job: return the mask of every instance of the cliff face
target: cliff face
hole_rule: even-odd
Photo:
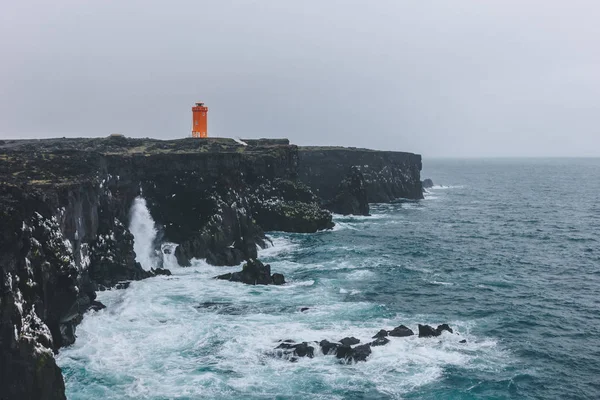
[[[329,150],[299,149],[285,140],[255,140],[243,145],[227,139],[161,141],[146,139],[107,138],[0,142],[0,348],[0,397],[10,399],[64,399],[64,384],[60,370],[54,361],[53,352],[74,342],[76,326],[94,303],[97,290],[113,287],[123,281],[143,279],[154,275],[136,262],[132,234],[129,229],[131,207],[136,197],[143,196],[159,230],[159,240],[179,243],[175,255],[181,265],[189,265],[191,258],[205,258],[214,265],[234,265],[257,256],[257,248],[266,246],[265,230],[312,232],[333,227],[331,213],[321,207],[326,204],[351,212],[368,213],[367,201],[384,201],[414,194],[413,177],[419,182],[420,158],[364,151],[335,149]]]
[[[402,152],[376,151],[364,149],[328,147],[300,147],[299,152],[299,179],[310,187],[323,201],[324,206],[336,213],[368,215],[368,203],[389,202],[400,198],[413,199],[423,199],[420,177],[422,167],[420,155]]]

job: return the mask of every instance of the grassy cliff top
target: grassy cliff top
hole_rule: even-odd
[[[69,138],[14,140],[0,140],[0,153],[19,152],[58,152],[79,151],[94,152],[102,154],[112,154],[116,155],[139,154],[149,155],[169,153],[180,154],[204,152],[242,152],[246,150],[258,150],[258,148],[267,148],[275,146],[289,145],[289,141],[285,139],[258,139],[248,140],[248,147],[229,138],[212,138],[200,139],[188,138],[173,140],[162,140],[146,138],[141,139],[116,136],[103,138]]]

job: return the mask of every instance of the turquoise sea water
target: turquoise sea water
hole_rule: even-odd
[[[423,201],[373,205],[371,217],[336,217],[337,229],[310,235],[271,233],[275,246],[262,252],[260,257],[271,264],[274,272],[283,272],[289,284],[281,287],[257,287],[210,279],[213,275],[239,269],[208,266],[199,260],[192,268],[171,268],[175,275],[134,282],[129,289],[101,293],[99,297],[109,308],[87,315],[78,329],[77,344],[62,351],[57,359],[65,374],[68,399],[272,399],[600,399],[600,159],[501,160],[424,160],[423,177],[431,177],[436,184]],[[367,362],[351,365],[340,364],[334,357],[320,355],[293,363],[269,355],[280,339],[307,341],[355,336],[365,342],[380,329],[404,324],[416,331],[417,323],[450,324],[457,333],[430,339],[394,338],[387,346],[375,347]]]

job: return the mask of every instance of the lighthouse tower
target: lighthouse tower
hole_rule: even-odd
[[[197,138],[207,138],[207,118],[208,108],[201,102],[198,103],[196,103],[196,106],[192,107],[193,118],[192,133],[192,137]]]

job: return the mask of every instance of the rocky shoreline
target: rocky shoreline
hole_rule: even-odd
[[[264,248],[269,243],[264,231],[309,232],[333,228],[332,213],[369,215],[368,202],[392,201],[397,198],[419,199],[423,196],[420,178],[421,158],[414,154],[338,148],[300,148],[284,140],[245,140],[246,146],[229,139],[183,140],[167,141],[113,137],[100,139],[64,139],[0,141],[0,270],[0,394],[6,399],[64,399],[64,381],[52,354],[74,342],[76,327],[87,310],[103,308],[96,300],[96,291],[116,287],[127,287],[126,282],[169,273],[165,269],[146,270],[136,261],[130,224],[130,210],[136,198],[143,196],[159,230],[155,245],[158,250],[162,242],[178,243],[174,255],[180,265],[187,266],[193,258],[204,258],[212,265],[238,265],[243,261],[256,260],[258,248]],[[283,284],[285,279],[258,262],[250,261],[250,267],[223,279],[251,282],[255,272],[261,277],[252,283]]]

